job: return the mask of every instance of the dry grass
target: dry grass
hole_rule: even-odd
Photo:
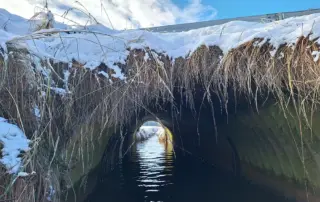
[[[29,21],[30,23],[30,27],[31,31],[38,31],[44,29],[50,29],[54,27],[54,23],[55,23],[54,17],[51,11],[46,8],[47,9],[42,9],[41,11],[37,12],[33,15]]]
[[[10,54],[2,52],[0,59],[0,115],[10,119],[23,129],[28,137],[32,140],[32,149],[25,157],[25,169],[29,172],[33,171],[37,172],[31,183],[26,179],[17,179],[10,188],[10,192],[1,191],[2,195],[0,199],[9,200],[19,197],[19,201],[46,201],[50,191],[50,186],[54,187],[56,193],[51,200],[60,201],[59,197],[70,184],[68,180],[68,173],[72,167],[73,161],[80,161],[84,159],[82,146],[94,149],[94,145],[90,144],[94,134],[93,126],[100,125],[101,136],[103,130],[112,126],[123,126],[131,122],[133,118],[143,110],[151,114],[150,107],[160,108],[165,103],[170,103],[175,106],[175,92],[179,92],[185,104],[196,111],[194,103],[195,91],[200,87],[205,93],[204,98],[211,102],[213,96],[219,97],[221,107],[228,113],[228,102],[231,91],[236,97],[245,97],[258,109],[261,98],[272,97],[276,99],[286,115],[296,117],[301,124],[305,123],[312,128],[312,115],[317,109],[319,103],[320,61],[315,62],[311,52],[319,49],[319,44],[307,37],[300,38],[295,45],[291,46],[284,44],[277,50],[274,56],[269,52],[274,49],[267,41],[262,45],[258,46],[264,39],[255,39],[232,50],[225,56],[219,47],[214,46],[210,47],[201,46],[191,55],[185,58],[177,58],[174,62],[168,56],[157,53],[147,48],[143,50],[131,50],[125,65],[120,65],[127,78],[127,83],[112,77],[112,82],[97,73],[100,69],[112,75],[112,70],[102,63],[95,71],[90,71],[74,60],[72,68],[65,64],[49,60],[41,60],[29,54],[27,50],[17,48],[12,44],[7,44]],[[73,149],[71,153],[65,152],[70,139],[77,135],[81,146]],[[48,86],[57,87],[67,89],[69,93],[62,96],[56,93]],[[4,174],[1,185],[8,187],[8,182],[12,181],[11,177]],[[52,69],[51,74],[45,75],[35,69],[40,66],[44,70]],[[290,115],[287,109],[288,104],[294,104],[296,113]],[[37,118],[33,111],[36,105],[42,116]],[[64,71],[70,72],[66,86],[64,80]],[[144,55],[149,54],[149,59],[145,62]]]

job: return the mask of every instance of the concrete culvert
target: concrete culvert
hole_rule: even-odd
[[[287,199],[299,201],[320,201],[319,194],[320,185],[319,128],[320,115],[319,111],[320,39],[320,14],[314,14],[272,23],[235,22],[182,33],[158,33],[138,30],[124,31],[112,31],[99,25],[89,26],[85,29],[75,29],[67,25],[57,24],[57,29],[42,29],[52,27],[41,26],[37,32],[31,32],[25,24],[26,20],[16,16],[10,25],[0,31],[0,120],[6,120],[6,124],[16,128],[24,139],[25,147],[14,151],[19,164],[11,167],[3,163],[3,157],[8,156],[6,141],[11,133],[8,128],[0,132],[0,200],[21,202],[99,201],[107,199],[111,201],[236,201],[282,201]],[[161,132],[152,131],[150,135],[144,123],[157,122]],[[0,16],[13,17],[4,10],[0,10]]]

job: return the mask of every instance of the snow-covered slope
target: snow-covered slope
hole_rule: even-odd
[[[85,29],[78,27],[74,28],[61,24],[56,24],[55,29],[45,30],[30,34],[28,27],[28,21],[22,18],[10,14],[4,10],[0,10],[0,41],[3,47],[7,41],[25,44],[32,53],[38,56],[53,58],[58,61],[71,62],[73,58],[88,68],[95,69],[102,61],[116,72],[113,76],[121,79],[125,78],[116,63],[124,63],[129,53],[128,49],[149,47],[159,53],[165,53],[173,59],[180,57],[186,57],[201,45],[217,45],[226,53],[231,49],[236,47],[255,38],[263,38],[271,43],[276,48],[280,45],[286,43],[290,45],[295,43],[300,36],[312,33],[311,39],[320,36],[320,14],[314,14],[306,16],[291,18],[280,21],[268,23],[260,23],[235,21],[220,25],[193,30],[187,32],[173,33],[155,33],[141,30],[119,31],[112,31],[100,25],[95,26],[91,26]],[[319,53],[314,53],[315,59],[319,58]],[[320,38],[316,41],[320,44]]]

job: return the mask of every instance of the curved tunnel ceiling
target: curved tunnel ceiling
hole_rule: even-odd
[[[220,110],[221,108],[220,103],[215,101],[213,106],[215,110],[215,120],[212,116],[212,109],[207,101],[204,105],[201,101],[195,101],[195,109],[202,109],[194,111],[187,107],[181,107],[178,113],[174,114],[170,106],[161,109],[153,108],[149,111],[138,116],[133,119],[131,126],[127,127],[127,134],[131,134],[137,128],[147,121],[160,121],[174,133],[175,148],[184,150],[192,153],[233,174],[238,175],[245,176],[252,179],[277,191],[281,190],[286,194],[292,197],[305,199],[309,189],[317,190],[320,186],[319,157],[317,144],[319,141],[318,135],[310,135],[310,131],[307,126],[303,126],[305,137],[301,139],[299,122],[292,117],[288,118],[278,105],[270,102],[264,106],[259,107],[258,111],[246,103],[242,102],[237,104],[238,108],[236,112],[231,109],[227,116],[226,112]],[[126,151],[131,142],[131,138],[126,138],[123,143],[122,149]],[[291,187],[294,183],[307,189],[297,189]],[[217,129],[218,134],[214,133]],[[252,174],[257,171],[258,174]],[[232,100],[230,103],[235,104]],[[319,115],[316,119],[320,119]]]

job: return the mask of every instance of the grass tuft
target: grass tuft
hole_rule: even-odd
[[[131,122],[133,117],[142,112],[150,113],[149,108],[154,107],[159,109],[167,103],[176,105],[176,91],[183,99],[181,104],[186,104],[196,113],[200,109],[195,109],[196,91],[200,89],[204,92],[203,100],[207,99],[211,105],[213,115],[218,112],[217,105],[213,106],[212,97],[218,97],[220,101],[220,108],[228,114],[230,94],[236,99],[245,97],[247,102],[259,109],[262,98],[266,99],[272,96],[282,108],[285,115],[294,117],[302,124],[307,124],[311,129],[313,123],[312,114],[317,111],[320,99],[319,95],[320,77],[320,61],[314,61],[313,51],[319,51],[320,47],[310,36],[300,37],[295,45],[283,44],[277,49],[266,40],[258,38],[241,45],[225,55],[218,46],[201,46],[193,53],[185,58],[181,57],[173,60],[166,55],[147,48],[131,50],[125,65],[119,65],[127,78],[126,82],[112,77],[112,70],[102,63],[96,70],[91,71],[86,68],[74,58],[72,64],[68,64],[52,59],[41,59],[30,53],[25,49],[15,47],[15,40],[7,44],[7,52],[1,51],[0,58],[0,115],[13,121],[21,128],[32,142],[32,150],[24,156],[24,169],[28,172],[37,172],[31,179],[19,178],[15,179],[5,173],[3,168],[0,173],[0,200],[31,201],[47,201],[49,196],[53,202],[61,201],[60,196],[72,185],[68,175],[76,162],[82,162],[83,174],[90,165],[90,157],[86,157],[85,149],[95,149],[93,138],[100,138],[105,130],[109,128],[120,128]],[[46,18],[35,30],[52,27],[50,18]],[[295,114],[290,113],[287,109],[288,103],[295,106]],[[73,146],[71,152],[66,148],[76,139],[77,146]],[[110,80],[98,73],[101,69],[109,75]],[[41,38],[53,33],[46,32],[45,36],[38,33],[35,37]],[[36,107],[40,113],[39,117],[33,112]],[[56,89],[62,89],[64,93],[58,93]],[[97,136],[97,125],[100,131]],[[145,60],[146,53],[150,57]],[[300,158],[303,162],[303,153]],[[275,50],[275,54],[270,53]]]

